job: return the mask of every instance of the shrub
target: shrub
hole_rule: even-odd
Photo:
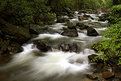
[[[115,58],[118,62],[118,64],[121,64],[121,23],[117,23],[117,24],[112,25],[106,30],[105,31],[103,35],[104,36],[102,40],[97,44],[99,45],[94,45],[93,48],[97,50],[99,53],[99,54],[103,54],[100,56],[99,57],[105,62],[111,59],[113,60]]]
[[[111,13],[108,19],[111,23],[116,23],[120,21],[121,21],[121,5],[116,5],[111,8]]]
[[[48,19],[45,21],[54,21],[55,17],[55,15],[54,14],[50,12],[51,8],[45,4],[47,4],[47,1],[45,0],[30,0],[32,1],[26,0],[3,0],[1,1],[0,2],[0,12],[2,17],[6,20],[12,23],[13,24],[17,25],[21,25],[33,23],[37,23],[39,21],[43,21],[44,23],[45,19]],[[6,14],[3,14],[4,13]]]

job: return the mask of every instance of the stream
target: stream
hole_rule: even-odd
[[[41,52],[42,55],[37,55],[39,51],[36,46],[32,43],[27,43],[22,46],[24,50],[24,51],[14,55],[9,63],[5,65],[0,67],[0,74],[6,74],[5,76],[3,75],[3,77],[7,77],[0,81],[85,81],[84,79],[86,74],[91,74],[94,68],[91,65],[88,61],[88,56],[92,54],[98,54],[94,52],[94,50],[89,49],[89,46],[95,42],[96,41],[100,40],[102,36],[101,35],[102,31],[104,31],[107,27],[107,21],[103,22],[102,21],[98,21],[98,16],[100,16],[104,13],[100,12],[100,14],[86,14],[91,16],[95,20],[93,20],[90,18],[87,19],[89,20],[84,20],[80,22],[89,22],[84,24],[86,24],[90,26],[93,26],[100,35],[98,36],[87,36],[87,30],[81,30],[77,29],[78,31],[78,37],[72,37],[64,36],[60,34],[63,30],[63,27],[68,27],[64,25],[66,24],[64,23],[57,23],[53,25],[49,25],[50,28],[60,33],[47,33],[39,34],[38,37],[31,39],[31,41],[33,40],[37,40],[41,39],[42,40],[52,47],[52,48],[50,51],[46,52]],[[65,52],[60,49],[57,48],[57,45],[64,44],[74,44],[72,43],[76,43],[80,48],[78,52],[74,52],[68,51]],[[75,22],[78,21],[78,17],[79,15],[83,16],[83,12],[82,14],[78,14],[77,10],[75,13],[75,17],[72,19],[70,19],[71,22]],[[69,16],[65,16],[63,17],[67,17]]]

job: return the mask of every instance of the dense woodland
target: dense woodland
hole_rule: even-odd
[[[96,57],[91,61],[100,62],[100,61],[103,62],[105,64],[110,64],[110,65],[119,67],[121,64],[121,0],[0,0],[0,55],[3,56],[11,53],[11,51],[14,53],[21,51],[20,47],[21,47],[22,44],[29,40],[31,39],[29,38],[35,37],[35,32],[34,35],[30,28],[31,24],[35,24],[40,26],[49,25],[56,23],[55,19],[59,18],[58,17],[58,16],[65,15],[71,16],[74,11],[91,10],[96,12],[94,13],[98,13],[99,10],[101,10],[107,13],[103,18],[104,20],[108,20],[109,22],[109,26],[103,33],[103,39],[98,42],[94,43],[90,48],[93,49],[100,54],[103,54],[101,55]],[[63,20],[61,21],[67,21],[65,20],[67,19]],[[11,49],[7,48],[10,47]],[[46,30],[46,29],[47,28],[43,29]]]

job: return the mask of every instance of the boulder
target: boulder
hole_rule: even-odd
[[[85,10],[82,10],[78,12],[82,13],[87,13],[87,11]]]
[[[95,68],[93,72],[96,73],[104,72],[103,71],[104,64],[102,63],[95,63],[97,64],[92,64],[94,68]],[[98,66],[98,67],[97,68],[97,66]]]
[[[37,35],[41,33],[58,33],[58,32],[52,29],[47,26],[45,27],[33,24],[32,25],[31,23],[30,28],[29,30],[31,34],[36,34]]]
[[[77,37],[78,36],[78,32],[76,28],[76,22],[68,22],[67,25],[68,27],[67,28],[63,28],[63,33],[62,31],[61,35],[72,37]]]
[[[99,35],[97,31],[93,28],[92,27],[88,27],[87,30],[87,35],[90,36],[98,36]]]
[[[78,44],[77,43],[73,43],[71,44],[60,44],[58,48],[60,48],[58,49],[64,51],[67,52],[65,51],[76,52],[80,52],[80,48]]]
[[[102,76],[104,79],[110,79],[114,77],[115,75],[115,73],[113,69],[110,65],[105,65],[103,69]]]
[[[61,44],[60,46],[59,44],[59,49],[63,51],[65,51],[65,52],[70,50],[69,44]]]
[[[92,17],[89,15],[84,14],[83,17],[90,18]]]
[[[47,52],[47,51],[51,50],[51,47],[46,45],[43,41],[39,40],[34,40],[33,42],[39,50],[43,52]]]
[[[42,32],[41,28],[42,30],[42,27],[38,25],[30,24],[30,29],[29,30],[31,34],[38,34]]]
[[[23,50],[23,49],[20,44],[13,42],[9,40],[0,40],[0,54],[4,55],[5,54],[12,54],[10,55],[17,53],[24,51]]]
[[[23,51],[23,48],[21,47],[22,46],[17,43],[13,43],[9,45],[7,50],[9,53],[10,54],[15,54]]]
[[[98,79],[99,75],[95,74],[87,74],[87,77],[90,79],[94,80]]]
[[[61,35],[72,37],[77,37],[78,35],[77,29],[75,28],[63,28],[63,33],[62,31]]]
[[[74,43],[70,44],[70,52],[80,52],[81,50],[81,48],[79,44],[77,43]]]
[[[108,19],[109,15],[109,13],[107,14],[103,14],[100,16],[99,17],[99,21],[106,21]]]
[[[80,21],[84,20],[88,20],[88,18],[82,16],[78,16],[78,20]]]
[[[69,21],[69,19],[61,16],[57,16],[57,23],[63,23]]]
[[[80,30],[86,29],[90,26],[84,25],[83,23],[79,23],[79,21],[76,25]]]
[[[2,32],[4,36],[4,39],[8,39],[13,41],[19,43],[23,44],[24,43],[30,39],[30,36],[29,29],[22,27],[17,26],[10,24],[2,19],[0,17],[0,24],[2,24],[0,28],[0,29]]]
[[[71,29],[76,28],[77,24],[76,20],[75,22],[69,22],[71,21],[67,22],[67,25],[69,29]]]
[[[114,72],[110,72],[106,71],[107,72],[102,72],[102,78],[107,79],[113,78],[115,75],[115,73]]]

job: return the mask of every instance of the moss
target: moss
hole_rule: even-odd
[[[43,26],[45,24],[41,21],[37,22],[38,25]]]

